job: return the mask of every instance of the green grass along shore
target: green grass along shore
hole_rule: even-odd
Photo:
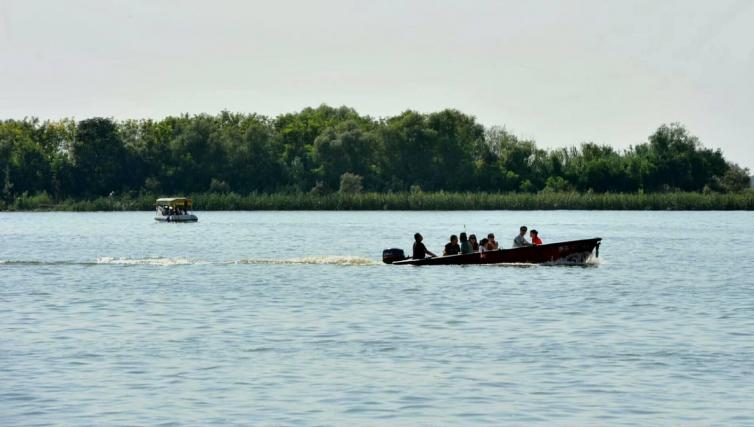
[[[193,199],[195,211],[248,210],[555,210],[559,209],[570,210],[754,210],[754,189],[743,192],[726,194],[683,192],[637,194],[585,193],[540,193],[536,194],[520,193],[449,193],[445,192],[361,193],[354,194],[338,193],[319,195],[306,193],[292,194],[259,194],[241,195],[234,193],[207,193],[187,195]],[[32,196],[20,196],[9,204],[0,204],[0,211],[146,211],[154,209],[155,195],[103,197],[84,200],[70,199],[57,203],[46,193]]]

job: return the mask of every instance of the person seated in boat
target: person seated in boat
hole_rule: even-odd
[[[436,255],[427,249],[423,242],[423,236],[419,233],[415,233],[414,237],[415,241],[413,245],[413,249],[412,258],[415,259],[422,259],[426,258],[427,254],[434,258]]]
[[[469,242],[470,243],[472,248],[472,252],[478,252],[480,246],[478,242],[477,243],[477,238],[475,234],[471,234],[468,238]]]
[[[520,229],[519,235],[516,236],[513,241],[513,247],[516,248],[531,246],[532,246],[532,244],[526,240],[525,236],[528,229],[526,226],[521,226]]]
[[[479,244],[478,250],[480,253],[488,251],[487,246],[488,240],[487,238],[483,238],[479,243]]]
[[[531,243],[536,246],[541,245],[543,244],[542,240],[538,237],[538,231],[534,229],[533,228],[530,232]]]
[[[487,240],[486,248],[489,250],[498,250],[499,248],[499,243],[495,240],[495,236],[493,233],[489,233],[487,237],[488,242]]]
[[[463,232],[459,234],[460,244],[460,253],[464,254],[468,254],[473,253],[473,249],[468,237],[467,238],[467,233]]]
[[[450,235],[450,242],[445,245],[443,255],[447,256],[448,255],[456,255],[460,253],[461,249],[458,243],[458,237],[455,235]]]

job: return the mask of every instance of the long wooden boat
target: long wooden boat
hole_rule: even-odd
[[[399,265],[453,265],[488,264],[541,264],[545,263],[562,264],[585,264],[593,254],[598,258],[601,238],[587,239],[554,243],[510,249],[504,249],[479,253],[453,255],[419,259],[406,258],[398,261],[395,256],[399,250],[390,249],[383,251],[383,261],[388,264]]]

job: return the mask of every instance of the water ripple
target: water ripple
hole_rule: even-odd
[[[206,213],[195,227],[161,227],[139,213],[0,215],[0,326],[0,410],[3,425],[471,425],[752,425],[754,404],[753,285],[754,255],[751,251],[730,251],[723,236],[754,228],[754,218],[748,213],[502,212]],[[475,231],[514,232],[524,218],[554,240],[602,234],[605,239],[599,263],[583,268],[540,267],[400,268],[382,265],[377,258],[384,247],[409,246],[412,233],[420,230],[433,250],[462,224]]]

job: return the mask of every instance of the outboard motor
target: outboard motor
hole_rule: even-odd
[[[392,264],[393,262],[400,261],[406,259],[405,253],[402,249],[396,248],[392,248],[383,250],[383,262],[387,264]]]

